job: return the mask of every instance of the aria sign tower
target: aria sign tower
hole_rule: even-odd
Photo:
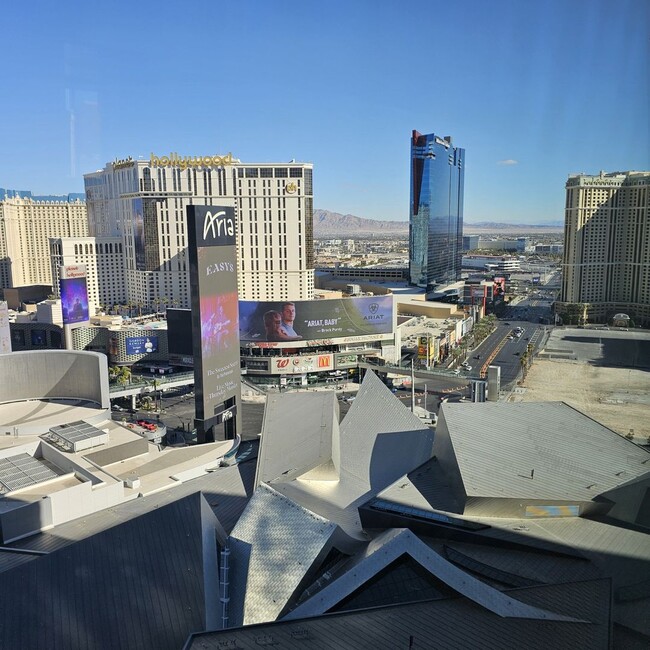
[[[234,206],[192,206],[187,207],[191,294],[197,437],[199,442],[215,441],[214,427],[223,425],[225,439],[234,438],[239,434],[238,417],[241,406],[241,388],[236,249],[236,223]]]

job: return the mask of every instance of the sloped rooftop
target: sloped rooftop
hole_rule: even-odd
[[[438,425],[439,432],[447,429],[467,496],[554,500],[590,501],[600,494],[650,472],[650,454],[641,448],[563,402],[525,403],[486,402],[473,404],[448,403],[443,405]]]
[[[214,536],[203,536],[204,527],[214,526],[214,517],[204,505],[204,498],[197,493],[160,508],[3,573],[0,597],[0,648],[118,648],[123,649],[154,648],[175,650],[180,647],[191,630],[204,629],[209,619],[205,596],[208,590],[203,575],[216,575],[216,551],[204,546],[203,539],[214,540]],[[212,552],[215,566],[205,567],[204,560]]]
[[[333,425],[330,448],[326,453],[322,446],[327,434],[315,435],[309,439],[313,453],[301,452],[304,459],[310,459],[300,468],[295,467],[296,455],[291,453],[297,434],[286,435],[286,424],[276,429],[266,428],[261,443],[263,455],[274,457],[276,478],[269,482],[273,488],[304,507],[338,524],[347,534],[356,539],[368,539],[362,530],[357,508],[363,502],[430,458],[433,442],[433,431],[408,410],[370,370],[366,375],[354,402],[340,426]],[[306,412],[305,418],[312,417],[320,427],[322,417],[318,411]],[[316,457],[320,461],[327,458],[319,467],[313,467]],[[303,421],[300,427],[312,428]]]
[[[294,503],[265,484],[258,487],[230,537],[231,566],[230,599],[230,615],[229,626],[248,625],[276,619],[294,594],[312,565],[319,559],[324,558],[330,548],[329,541],[336,528],[334,524]]]

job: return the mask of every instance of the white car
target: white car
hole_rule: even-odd
[[[462,368],[463,371],[470,372],[472,370],[472,366],[467,365],[463,365]]]

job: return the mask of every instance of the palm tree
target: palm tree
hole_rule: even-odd
[[[126,366],[121,366],[119,370],[118,382],[123,385],[130,383],[131,379],[131,371],[130,367]]]

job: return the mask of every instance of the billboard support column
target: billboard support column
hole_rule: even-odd
[[[64,346],[66,350],[73,350],[72,332],[72,328],[67,324],[63,326],[64,334]]]

